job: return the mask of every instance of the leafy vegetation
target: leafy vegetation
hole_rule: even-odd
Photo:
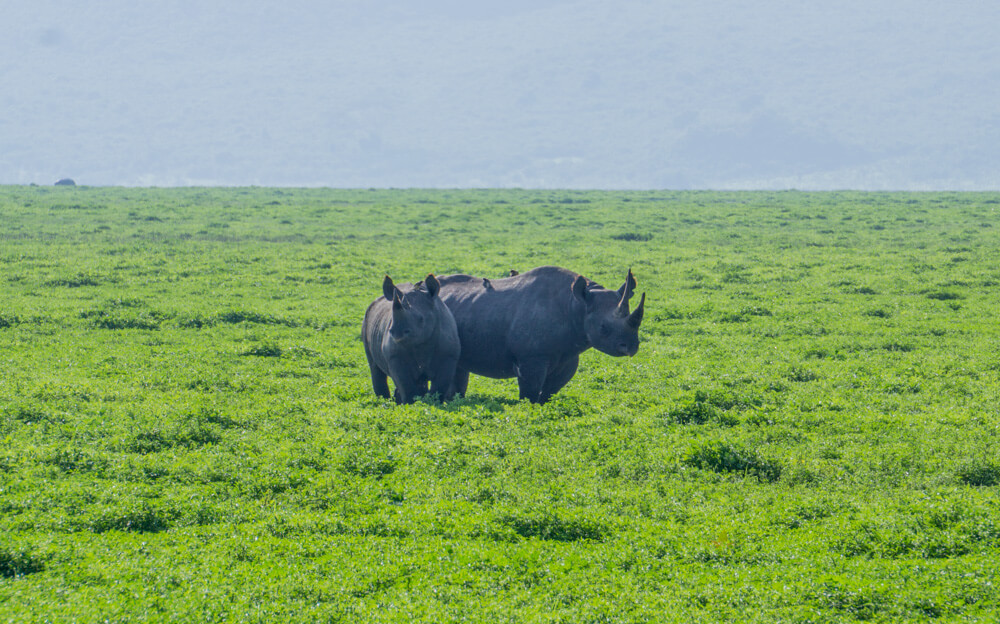
[[[1000,559],[1000,302],[1000,244],[996,194],[312,190],[298,189],[134,189],[2,187],[0,195],[0,613],[2,621],[685,622],[990,621],[1000,609],[996,560]],[[401,406],[373,396],[359,336],[362,315],[387,273],[401,281],[459,271],[493,278],[544,264],[563,265],[614,288],[631,266],[648,301],[639,355],[623,360],[587,351],[571,384],[543,407],[519,401],[514,381],[472,378],[466,398]]]

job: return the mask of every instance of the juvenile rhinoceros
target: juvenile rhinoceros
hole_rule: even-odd
[[[438,296],[440,285],[434,275],[428,275],[426,279],[416,285],[406,284],[396,287],[388,275],[383,280],[383,296],[377,299],[368,307],[363,322],[362,335],[375,395],[390,398],[387,376],[392,378],[395,386],[394,397],[397,403],[411,403],[416,397],[427,394],[430,381],[430,393],[438,393],[443,400],[450,399],[454,393],[450,391],[460,350],[460,345],[455,322],[451,313]]]
[[[630,269],[623,285],[615,292],[566,269],[546,265],[506,278],[487,280],[466,275],[439,276],[441,299],[451,311],[458,327],[461,349],[453,390],[460,394],[466,393],[470,373],[496,378],[517,377],[521,398],[543,404],[567,383],[577,371],[579,354],[591,347],[613,356],[632,356],[639,350],[638,328],[642,322],[645,294],[633,312],[628,308],[636,283]]]

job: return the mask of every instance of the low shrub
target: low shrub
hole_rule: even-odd
[[[682,459],[683,463],[689,466],[719,473],[737,473],[755,477],[762,482],[774,482],[780,479],[782,471],[782,465],[777,461],[761,457],[755,450],[747,449],[739,445],[718,441],[713,441],[692,445]]]
[[[45,567],[44,562],[41,557],[23,548],[6,546],[0,546],[0,578],[15,578],[43,571]]]
[[[960,467],[957,472],[957,478],[963,484],[980,487],[987,487],[1000,485],[1000,462],[988,460],[975,460],[966,463]]]

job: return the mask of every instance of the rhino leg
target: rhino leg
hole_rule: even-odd
[[[397,403],[402,404],[412,403],[416,397],[426,393],[426,381],[422,384],[418,382],[417,377],[414,373],[413,367],[396,361],[390,360],[389,365],[389,374],[392,378],[395,385],[395,390],[394,397]]]
[[[390,398],[390,393],[387,381],[387,374],[376,366],[366,347],[366,354],[368,361],[373,389],[376,395],[383,398]]]
[[[438,394],[441,401],[449,401],[455,396],[454,381],[457,358],[451,358],[437,363],[430,381],[430,394]]]
[[[531,358],[523,360],[519,360],[515,366],[515,371],[519,387],[520,399],[527,399],[534,403],[544,402],[540,396],[545,383],[548,369],[548,360],[544,358]]]
[[[568,358],[560,363],[548,372],[539,397],[539,403],[544,403],[554,395],[572,379],[577,369],[579,360],[578,356],[575,355]]]
[[[469,381],[469,371],[457,368],[454,376],[452,386],[448,389],[452,396],[465,396]]]

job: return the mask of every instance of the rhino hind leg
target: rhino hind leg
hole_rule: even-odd
[[[548,370],[548,361],[544,359],[537,359],[533,358],[517,362],[515,366],[515,371],[518,383],[520,400],[527,399],[534,403],[545,403],[541,396],[544,387]]]
[[[441,401],[448,401],[452,399],[456,393],[454,382],[457,358],[452,358],[437,363],[434,373],[430,381],[430,394],[438,394]]]
[[[451,386],[448,391],[452,397],[456,396],[460,396],[464,397],[466,394],[470,375],[469,371],[458,368],[456,369]]]
[[[376,395],[383,398],[390,398],[390,392],[388,384],[388,377],[385,371],[381,370],[373,361],[366,348],[366,356],[368,356],[368,361],[373,390]]]
[[[577,370],[579,360],[578,356],[574,356],[564,361],[548,372],[539,397],[539,403],[544,403],[566,385],[572,378]]]

